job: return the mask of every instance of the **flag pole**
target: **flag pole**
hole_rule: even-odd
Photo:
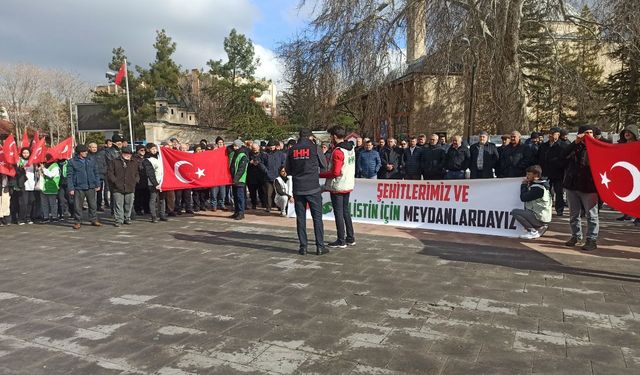
[[[126,90],[127,98],[128,118],[129,128],[131,147],[133,150],[134,146],[134,142],[132,124],[131,110],[130,99],[129,87],[128,76],[128,70],[126,58],[124,59],[125,75]]]
[[[73,147],[76,141],[75,138],[75,134],[73,121],[73,117],[72,102],[70,98],[69,100],[69,104],[70,118],[70,122],[72,141],[72,145]]]

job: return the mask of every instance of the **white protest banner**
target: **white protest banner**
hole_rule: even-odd
[[[428,181],[356,179],[355,190],[350,194],[350,211],[353,222],[413,228],[492,235],[510,237],[518,237],[526,232],[510,213],[512,209],[524,207],[519,198],[522,178],[506,178],[504,179],[479,179]],[[334,220],[329,193],[323,192],[323,220]],[[292,203],[288,209],[289,217],[296,217]],[[307,209],[307,218],[311,216]]]

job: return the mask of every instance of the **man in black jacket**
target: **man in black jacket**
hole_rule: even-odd
[[[398,148],[394,138],[389,138],[386,143],[385,147],[380,151],[381,163],[382,165],[378,173],[378,179],[401,179],[402,177],[400,171],[402,167],[402,149]]]
[[[417,142],[417,138],[413,136],[409,138],[409,146],[404,150],[403,161],[404,171],[403,169],[404,176],[406,180],[421,180],[421,161],[422,147],[418,147]]]
[[[466,146],[462,145],[462,137],[456,134],[452,139],[451,147],[447,151],[445,161],[445,168],[446,170],[445,179],[464,179],[466,169],[469,168],[470,155],[469,150]]]
[[[572,236],[565,244],[567,246],[574,246],[582,241],[583,237],[581,221],[581,211],[585,210],[587,219],[587,238],[581,249],[587,251],[595,250],[599,229],[598,206],[598,196],[595,184],[591,173],[587,151],[584,139],[585,136],[593,136],[593,128],[587,125],[579,126],[577,137],[575,141],[568,146],[565,153],[565,159],[567,163],[564,175],[563,185],[566,191],[570,212],[569,222]]]
[[[280,167],[284,166],[286,161],[286,156],[283,152],[276,150],[277,142],[278,141],[272,140],[268,142],[266,152],[262,153],[262,165],[264,169],[263,188],[265,203],[265,210],[269,213],[273,205],[274,193],[274,183],[278,176]]]
[[[550,128],[548,141],[540,145],[539,154],[539,163],[542,168],[543,176],[548,178],[554,196],[555,206],[555,210],[558,216],[562,216],[565,206],[564,195],[562,183],[564,175],[564,171],[566,162],[565,155],[565,150],[568,145],[564,142],[560,141],[560,134],[561,130],[558,128]]]
[[[259,143],[253,143],[250,148],[250,152],[248,153],[249,163],[247,169],[247,173],[246,182],[251,203],[251,207],[254,211],[257,208],[258,200],[260,200],[261,205],[266,208],[267,203],[265,198],[264,185],[266,170],[263,164],[263,152],[261,152]]]
[[[527,147],[521,140],[521,134],[517,131],[513,131],[510,137],[510,141],[508,145],[502,146],[504,149],[500,154],[498,173],[498,177],[524,177],[526,174],[526,170],[531,164],[532,159],[531,148]]]
[[[444,179],[446,154],[446,150],[439,145],[439,136],[436,134],[432,134],[429,139],[429,143],[422,148],[420,163],[422,176],[424,180],[439,180]]]
[[[487,132],[484,131],[479,134],[479,142],[470,146],[470,178],[475,179],[494,178],[494,173],[493,169],[498,167],[499,157],[498,149],[495,144],[489,142],[489,136]]]
[[[109,162],[107,169],[107,176],[113,197],[112,202],[114,206],[114,218],[115,216],[114,226],[118,227],[124,224],[131,224],[131,214],[133,206],[135,189],[139,179],[138,163],[132,159],[132,150],[128,147],[123,147],[119,158]]]
[[[319,172],[327,170],[327,161],[313,140],[313,133],[308,129],[300,129],[298,142],[287,151],[286,170],[293,178],[293,191],[295,206],[297,232],[300,246],[299,255],[306,255],[308,243],[306,228],[306,207],[309,206],[313,221],[316,247],[316,254],[321,255],[329,252],[324,245],[324,231],[322,219],[322,205],[321,188],[319,182]]]

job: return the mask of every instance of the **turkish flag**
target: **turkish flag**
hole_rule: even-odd
[[[6,163],[16,165],[19,160],[19,152],[17,148],[15,137],[11,133],[8,138],[4,141],[3,146],[4,159],[3,159]]]
[[[6,175],[11,177],[15,176],[16,173],[15,168],[12,164],[6,161],[4,152],[1,148],[0,151],[0,174]]]
[[[27,130],[25,129],[21,142],[21,148],[27,148],[30,146],[30,142],[28,137]]]
[[[116,85],[120,86],[123,79],[125,75],[125,72],[126,68],[124,63],[123,63],[118,71],[114,81]]]
[[[586,143],[591,172],[600,197],[608,205],[622,213],[635,217],[640,217],[640,142],[632,142],[621,144],[611,144],[597,140],[592,137],[585,136]]]
[[[229,162],[225,148],[194,153],[184,152],[165,147],[160,147],[163,170],[163,179],[161,183],[160,190],[164,191],[169,190],[195,189],[200,188],[207,188],[232,184],[232,180],[229,168]]]
[[[61,142],[57,145],[51,148],[49,148],[47,152],[51,154],[54,160],[66,160],[72,158],[72,148],[73,140],[71,136]]]
[[[46,140],[43,136],[38,142],[34,142],[34,146],[32,147],[31,154],[26,164],[28,166],[39,163],[44,162],[46,153],[46,147],[45,142]]]

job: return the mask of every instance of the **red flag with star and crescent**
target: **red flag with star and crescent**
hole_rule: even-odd
[[[208,188],[217,186],[230,185],[232,180],[229,168],[229,163],[225,148],[194,153],[184,152],[171,149],[167,147],[160,147],[163,169],[163,179],[161,183],[160,190],[164,191],[173,190]]]
[[[46,140],[44,137],[35,142],[34,141],[31,151],[30,157],[25,165],[28,166],[35,164],[44,162],[46,153]]]
[[[19,153],[14,135],[10,134],[4,142],[3,145],[4,161],[9,164],[16,165],[19,160]]]
[[[15,176],[15,168],[12,163],[10,163],[7,159],[9,154],[5,152],[5,146],[3,143],[3,147],[0,147],[0,174],[6,175],[11,177]]]
[[[620,144],[611,144],[597,140],[592,137],[585,137],[591,172],[600,197],[606,203],[611,207],[625,214],[635,217],[640,217],[640,142],[632,142]]]
[[[66,160],[72,158],[73,148],[73,137],[69,137],[62,141],[57,145],[49,149],[46,151],[52,155],[54,161],[61,160]]]

